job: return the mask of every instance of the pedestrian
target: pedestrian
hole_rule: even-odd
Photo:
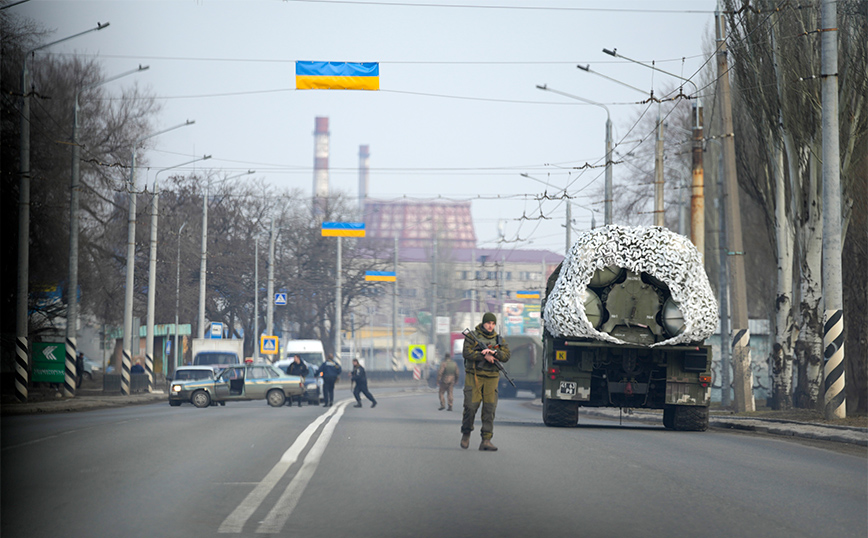
[[[448,403],[448,410],[453,411],[453,388],[457,381],[459,375],[457,363],[452,359],[451,354],[447,352],[444,356],[444,361],[442,362],[438,371],[437,379],[439,387],[439,394],[440,406],[438,410],[442,410],[446,407],[445,404]],[[446,392],[446,398],[443,397]]]
[[[334,386],[336,381],[342,370],[339,364],[336,363],[333,354],[328,354],[326,361],[317,369],[317,376],[321,377],[323,381],[323,393],[324,407],[328,407],[334,404]]]
[[[305,363],[301,359],[297,354],[293,356],[293,361],[287,368],[287,374],[298,376],[304,379],[309,373],[309,369]],[[302,401],[304,394],[296,396],[290,396],[289,405],[292,406],[293,401],[296,397],[298,400],[298,407],[302,407]]]
[[[137,359],[135,364],[131,367],[130,372],[132,374],[144,374],[145,370],[141,363],[141,359]]]
[[[378,403],[368,389],[366,372],[357,359],[352,359],[353,368],[351,375],[351,381],[355,383],[353,394],[357,402],[357,403],[354,407],[360,408],[362,406],[360,394],[364,394],[367,399],[371,401],[371,408],[375,408]]]
[[[496,315],[490,312],[483,314],[482,322],[473,331],[473,336],[484,346],[481,350],[475,341],[465,338],[463,353],[465,361],[465,376],[463,417],[461,429],[462,435],[460,445],[464,450],[469,447],[470,434],[474,427],[475,416],[481,402],[482,406],[481,418],[482,422],[481,433],[482,441],[478,450],[495,452],[498,448],[491,443],[497,400],[497,390],[500,372],[494,361],[507,362],[511,356],[508,346],[496,332]]]
[[[79,352],[76,357],[76,386],[77,388],[82,385],[84,369],[84,358],[83,353]]]

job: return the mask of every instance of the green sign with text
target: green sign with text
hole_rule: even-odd
[[[65,343],[54,343],[44,342],[42,343],[34,343],[32,348],[33,352],[32,357],[33,363],[31,380],[34,382],[51,382],[60,383],[64,382],[65,372]]]

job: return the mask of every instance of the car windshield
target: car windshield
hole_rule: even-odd
[[[212,370],[200,370],[180,370],[176,371],[175,379],[176,381],[195,380],[210,379],[214,377]]]
[[[197,364],[202,365],[231,364],[238,362],[235,354],[229,353],[200,353],[197,357]]]

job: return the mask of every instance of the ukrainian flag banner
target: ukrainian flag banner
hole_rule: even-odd
[[[379,66],[378,62],[365,63],[296,61],[296,88],[300,90],[305,89],[369,90],[379,90]]]
[[[323,222],[321,228],[321,236],[326,237],[365,237],[365,222]]]
[[[540,299],[540,292],[536,291],[516,291],[516,298],[535,299]]]
[[[366,271],[365,276],[365,280],[368,281],[393,282],[396,282],[396,273],[393,271]]]

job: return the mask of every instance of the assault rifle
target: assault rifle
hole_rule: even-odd
[[[470,329],[465,329],[462,333],[465,338],[475,344],[475,350],[481,351],[484,349],[498,349],[500,345],[490,346],[487,347],[479,341]],[[495,359],[493,363],[504,376],[509,383],[515,388],[516,386],[513,380],[510,378],[508,373],[503,365],[499,360]]]

